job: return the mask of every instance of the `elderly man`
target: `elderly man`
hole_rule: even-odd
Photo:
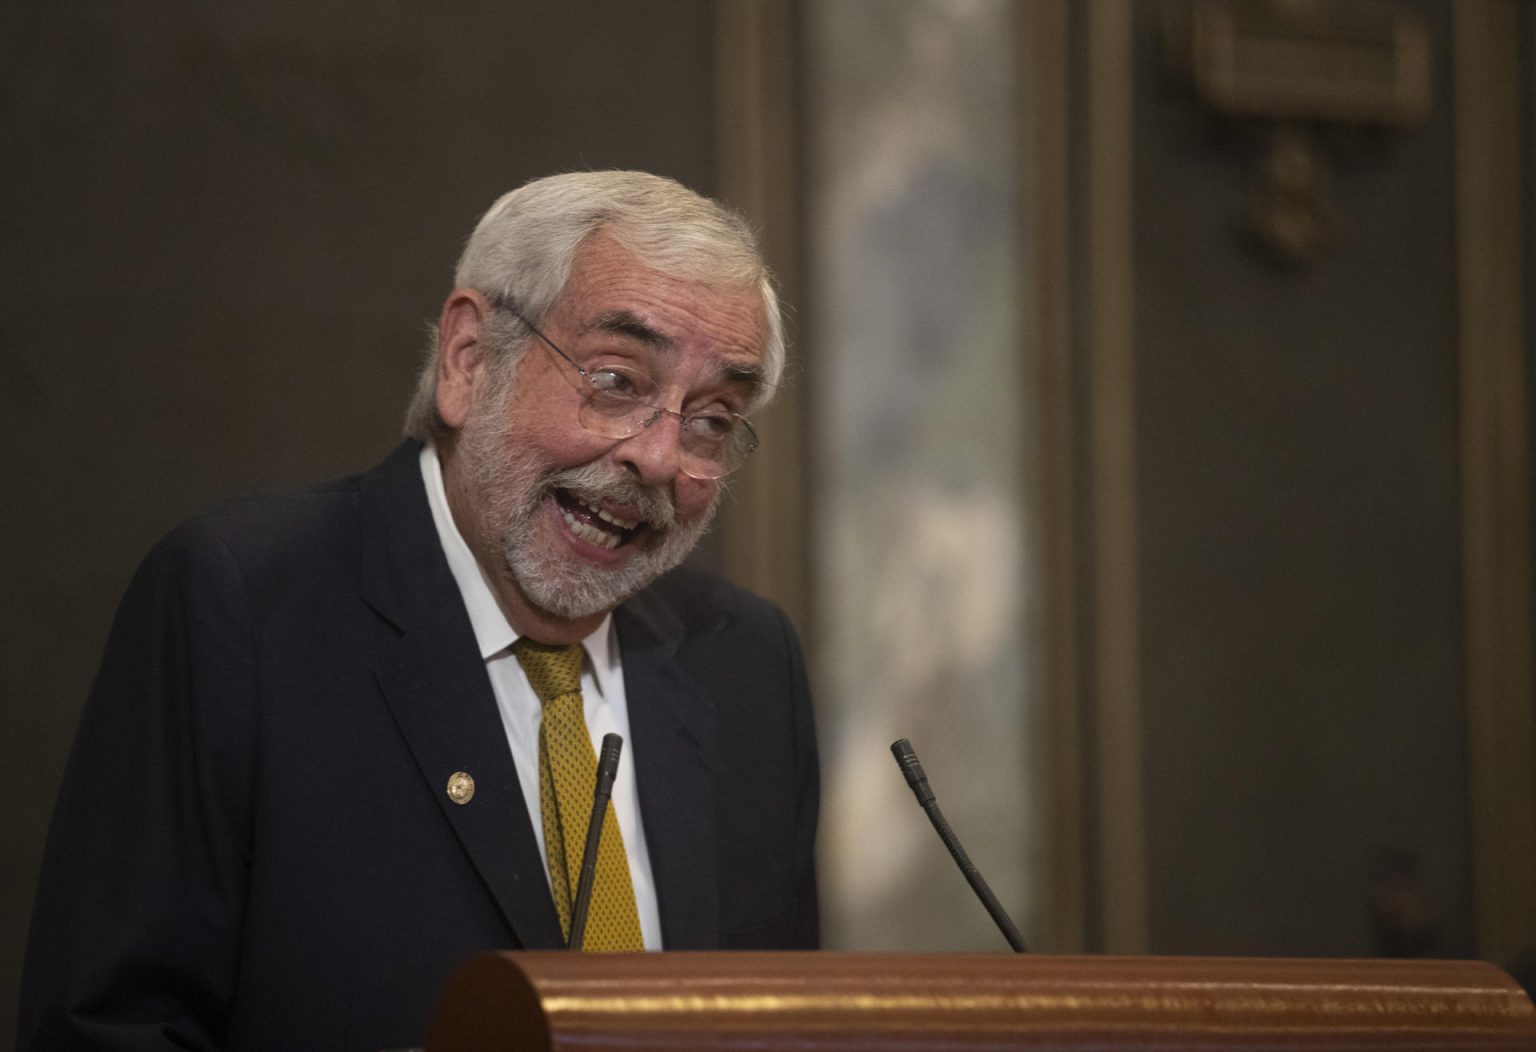
[[[817,938],[813,855],[818,779],[810,705],[797,639],[777,609],[714,578],[677,567],[709,524],[724,483],[758,442],[746,415],[769,398],[784,366],[778,303],[749,231],[738,217],[666,179],[616,171],[541,179],[501,198],[480,222],[464,252],[406,423],[411,440],[370,473],[303,493],[240,503],[182,526],[157,547],[133,580],[114,626],[60,795],[35,910],[23,991],[22,1045],[42,1048],[384,1048],[418,1043],[440,984],[458,963],[486,948],[564,946],[591,803],[594,743],[613,730],[626,742],[599,853],[586,949],[812,947]]]

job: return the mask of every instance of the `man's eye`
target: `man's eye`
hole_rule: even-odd
[[[734,417],[730,414],[721,412],[689,416],[687,425],[688,429],[701,438],[713,441],[722,441],[730,435],[735,425]]]
[[[645,393],[646,385],[642,378],[636,375],[622,370],[608,368],[593,371],[589,376],[589,382],[595,392],[613,398],[639,398]]]

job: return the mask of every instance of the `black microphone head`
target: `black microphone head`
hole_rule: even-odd
[[[921,804],[925,805],[935,798],[928,786],[926,776],[921,764],[907,739],[900,739],[891,744],[891,750],[908,784]]]
[[[609,733],[604,736],[602,743],[600,765],[616,770],[623,747],[623,737],[616,733]]]
[[[609,733],[604,736],[597,766],[597,791],[606,795],[610,791],[617,772],[623,745],[623,737],[616,733]]]

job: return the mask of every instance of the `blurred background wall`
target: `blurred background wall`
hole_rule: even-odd
[[[1041,950],[1348,955],[1428,951],[1511,962],[1536,943],[1536,736],[1530,684],[1529,373],[1533,256],[1533,9],[1518,0],[1409,0],[1278,5],[1162,0],[672,0],[645,3],[263,4],[259,12],[157,0],[135,6],[21,1],[0,12],[0,370],[8,494],[0,509],[0,845],[0,1032],[9,1032],[36,864],[68,745],[116,600],[140,556],[172,524],[226,496],[362,470],[385,455],[461,240],[493,197],[532,176],[582,167],[646,167],[732,201],[759,222],[796,312],[796,370],[701,559],[783,602],[807,637],[825,736],[827,935],[836,946],[1001,949],[885,756],[891,737],[912,736],[953,823]],[[1236,108],[1199,90],[1190,53],[1198,18],[1263,18],[1280,6],[1320,15],[1302,45],[1242,53],[1349,94],[1382,73],[1381,24],[1426,44],[1421,103],[1394,118]]]

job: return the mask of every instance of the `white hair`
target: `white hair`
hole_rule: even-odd
[[[766,383],[754,409],[768,402],[782,375],[786,353],[778,295],[749,225],[739,214],[669,179],[635,170],[569,173],[535,180],[499,198],[480,220],[461,254],[455,273],[455,287],[475,289],[497,304],[516,304],[519,314],[536,324],[561,299],[579,247],[599,231],[614,238],[644,266],[674,278],[722,288],[752,288],[761,295],[767,328],[764,367]],[[405,420],[405,434],[423,440],[443,429],[436,407],[438,354],[435,327]],[[507,369],[513,366],[530,333],[509,316],[506,324],[493,324],[488,335]]]

